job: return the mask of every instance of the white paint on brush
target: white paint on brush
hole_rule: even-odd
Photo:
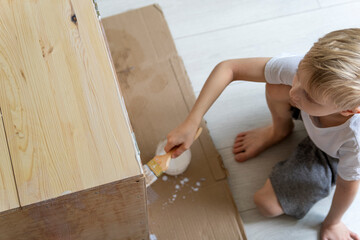
[[[145,176],[146,187],[150,186],[153,183],[157,180],[157,177],[156,176],[145,163],[142,168]]]

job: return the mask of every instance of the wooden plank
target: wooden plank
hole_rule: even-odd
[[[45,239],[58,240],[62,239],[91,240],[108,239],[131,240],[144,240],[148,239],[147,207],[146,204],[144,175],[140,175],[134,177],[89,189],[27,206],[22,209],[9,214],[0,214],[0,239],[32,240]]]
[[[335,5],[338,5],[354,2],[358,0],[320,0],[318,1],[321,7],[324,8]]]
[[[358,13],[360,10],[360,1],[350,3],[328,8],[305,12],[280,18],[276,18],[236,27],[230,27],[217,31],[200,34],[185,38],[179,39],[175,41],[179,54],[184,60],[185,66],[192,83],[195,92],[199,92],[214,67],[220,62],[227,59],[237,58],[258,57],[270,57],[279,55],[284,53],[297,54],[304,54],[309,50],[313,43],[328,32],[335,30],[352,27],[359,27],[360,17]],[[312,19],[308,21],[304,21],[304,19]],[[181,25],[181,21],[176,24]],[[264,1],[255,1],[261,3]],[[228,17],[224,14],[224,18]]]
[[[92,0],[64,0],[12,1],[0,0],[0,98],[14,171],[18,188],[21,206],[23,206],[57,197],[67,191],[74,192],[141,174],[141,167],[135,156],[136,152],[128,123],[121,106],[122,102],[117,83],[116,78],[96,14]]]
[[[264,1],[244,0],[240,1],[234,0],[224,0],[220,1],[214,0],[199,0],[195,1],[191,0],[158,0],[154,1],[144,0],[99,0],[99,8],[102,17],[106,17],[136,8],[143,7],[150,4],[158,3],[164,11],[166,19],[169,24],[174,39],[183,38],[207,32],[211,32],[227,28],[266,20],[313,10],[319,8],[319,4],[317,0],[288,1],[284,0],[270,0]],[[333,1],[341,1],[339,0],[330,0]]]
[[[20,206],[18,197],[12,168],[11,161],[8,149],[7,141],[2,119],[1,108],[0,109],[0,212],[8,211],[9,210],[18,208]]]

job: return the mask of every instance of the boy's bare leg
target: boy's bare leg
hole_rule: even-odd
[[[291,108],[289,94],[291,88],[290,86],[282,85],[266,84],[266,98],[269,109],[272,115],[273,122],[271,125],[261,128],[254,129],[246,132],[242,132],[238,134],[235,140],[233,148],[233,152],[235,155],[235,160],[241,162],[245,161],[257,155],[269,147],[282,140],[292,132],[294,126],[291,115],[290,108]]]
[[[283,214],[284,212],[278,200],[271,183],[269,179],[268,177],[263,187],[255,193],[254,198],[254,202],[256,205],[259,211],[263,216],[268,217],[275,217]]]

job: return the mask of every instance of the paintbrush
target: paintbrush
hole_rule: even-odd
[[[158,177],[160,177],[163,173],[165,171],[168,169],[171,158],[172,153],[177,150],[179,146],[175,146],[177,147],[172,148],[169,152],[163,155],[158,155],[148,162],[147,164],[143,165],[143,169],[145,177],[146,187],[150,186],[150,185],[156,181]],[[202,131],[202,130],[201,126],[197,131],[195,137],[194,136],[194,141],[198,138]]]

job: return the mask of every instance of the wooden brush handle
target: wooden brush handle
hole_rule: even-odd
[[[202,127],[199,127],[194,138],[194,141],[199,137],[202,132]],[[178,146],[173,148],[166,154],[170,154],[170,155],[180,147]]]
[[[194,141],[199,137],[202,132],[202,127],[198,127],[200,128],[198,129],[194,138]]]

